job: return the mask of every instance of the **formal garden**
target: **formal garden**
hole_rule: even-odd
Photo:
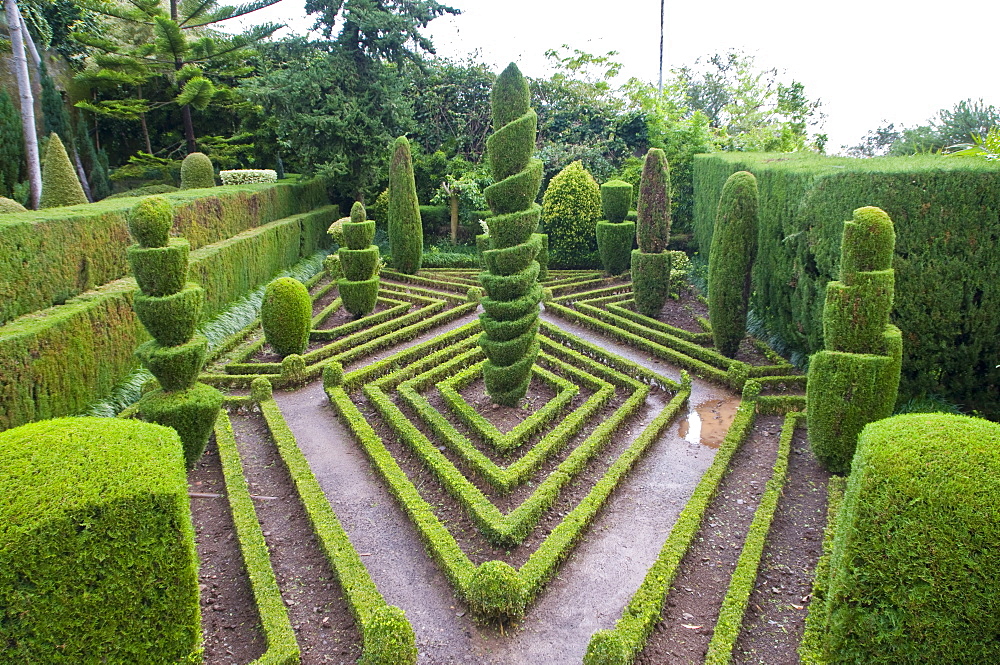
[[[411,664],[583,664],[988,663],[1000,661],[1000,507],[1000,285],[1000,169],[995,161],[930,154],[863,159],[827,156],[787,133],[710,131],[706,115],[619,115],[606,145],[590,153],[566,131],[568,108],[607,109],[601,90],[574,79],[532,82],[513,63],[501,73],[434,69],[481,93],[445,152],[426,151],[436,100],[423,89],[413,137],[346,129],[343,107],[309,140],[281,86],[245,93],[276,116],[255,126],[257,147],[194,136],[192,120],[222,94],[199,70],[208,43],[184,43],[180,29],[206,12],[183,5],[184,22],[138,2],[177,56],[174,101],[110,100],[109,76],[117,93],[152,80],[128,62],[146,55],[114,48],[82,80],[94,94],[69,110],[48,104],[37,180],[30,172],[31,148],[0,165],[0,663]],[[120,125],[140,118],[147,150],[109,171],[106,151],[128,144]],[[174,147],[155,155],[147,127],[172,120]],[[395,62],[368,72],[390,93]],[[608,62],[578,51],[564,69]],[[279,45],[293,61],[308,45],[293,39]],[[15,14],[6,0],[7,25],[37,32]],[[349,67],[332,46],[326,66]],[[11,103],[0,90],[0,129]],[[237,50],[271,33],[244,34]]]

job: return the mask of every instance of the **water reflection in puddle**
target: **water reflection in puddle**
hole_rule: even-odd
[[[713,398],[703,401],[692,408],[689,402],[687,412],[679,424],[678,435],[685,440],[691,443],[704,445],[714,449],[720,446],[734,418],[741,399],[737,397],[723,399]]]

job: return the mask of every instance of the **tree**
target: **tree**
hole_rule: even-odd
[[[858,157],[869,157],[883,155],[900,156],[941,151],[947,147],[973,144],[977,137],[987,136],[991,128],[1000,126],[1000,110],[982,100],[967,99],[959,102],[951,108],[943,108],[925,124],[912,127],[897,126],[893,123],[886,123],[875,130],[869,131],[857,146],[844,147],[848,155]]]
[[[13,61],[19,95],[20,111],[30,189],[30,208],[37,210],[41,194],[42,181],[34,114],[34,101],[28,72],[23,24],[16,0],[5,0],[5,13],[10,33]]]
[[[23,131],[18,112],[5,90],[0,89],[0,196],[9,198],[13,196],[13,190],[15,185],[21,182],[21,175],[25,168]]]

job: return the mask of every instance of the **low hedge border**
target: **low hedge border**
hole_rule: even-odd
[[[574,292],[557,297],[553,297],[553,301],[566,305],[570,305],[577,300],[599,298],[609,296],[626,296],[631,294],[631,285],[628,283],[621,283],[610,287],[606,287],[588,291]]]
[[[413,629],[400,610],[389,605],[379,591],[348,537],[301,451],[276,402],[271,398],[259,402],[260,409],[309,519],[314,532],[331,566],[360,629],[364,645],[360,665],[416,665],[417,651]],[[393,639],[385,640],[387,618]]]
[[[772,472],[756,510],[726,592],[704,661],[704,665],[730,665],[734,646],[741,630],[744,616],[758,573],[759,566],[765,544],[786,479],[792,440],[796,426],[804,426],[804,412],[786,414],[780,437],[777,456]]]
[[[464,280],[432,279],[424,276],[401,273],[391,269],[383,268],[380,273],[381,277],[394,281],[415,286],[422,286],[438,290],[447,290],[463,294],[463,296],[469,286],[478,286],[478,280]],[[421,273],[427,273],[427,270],[421,270]]]
[[[244,475],[230,419],[224,409],[216,422],[215,429],[216,441],[225,481],[226,494],[245,566],[258,611],[267,646],[265,653],[252,665],[298,665],[300,652],[270,560],[269,552],[256,513]],[[224,406],[231,406],[235,403],[228,399]]]
[[[705,472],[671,530],[656,560],[647,573],[639,588],[612,629],[598,631],[591,638],[584,659],[584,665],[630,665],[644,647],[649,636],[662,614],[665,600],[683,558],[700,528],[705,511],[712,500],[733,456],[751,431],[755,418],[755,401],[759,385],[749,381],[743,392],[743,398],[732,423],[709,469]]]

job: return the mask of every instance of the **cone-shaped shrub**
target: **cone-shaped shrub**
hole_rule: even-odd
[[[631,253],[631,274],[637,310],[645,316],[655,317],[659,314],[669,294],[670,257],[667,251],[671,223],[670,210],[670,182],[668,165],[663,149],[650,148],[644,160],[637,207],[637,232],[638,249]]]
[[[0,214],[23,212],[28,211],[25,207],[16,201],[2,196],[0,196]]]
[[[596,224],[601,214],[601,203],[600,188],[590,173],[585,169],[580,161],[574,161],[551,179],[543,198],[542,226],[549,237],[549,260],[555,268],[574,268],[589,267],[597,248],[595,234]]]
[[[902,356],[902,337],[899,329],[889,323],[894,291],[894,273],[892,266],[895,236],[892,221],[884,211],[874,206],[854,210],[853,221],[845,222],[841,251],[841,280],[828,282],[824,312],[824,350],[813,355],[810,361],[807,383],[807,395],[810,444],[816,456],[831,472],[842,473],[849,471],[859,433],[866,424],[886,417],[891,414],[897,396]]]
[[[717,210],[709,262],[708,288],[709,292],[709,312],[715,347],[728,358],[734,356],[746,332],[746,316],[751,287],[751,272],[757,249],[758,193],[755,177],[749,172],[741,171],[731,175],[724,185]]]
[[[47,208],[89,203],[75,171],[72,165],[62,142],[57,133],[51,133],[46,149],[42,174],[42,189],[39,208]]]
[[[210,158],[202,152],[194,152],[186,156],[182,162],[180,173],[181,177],[181,189],[193,189],[215,187],[214,168]]]
[[[128,259],[141,291],[133,297],[136,314],[154,340],[140,346],[136,352],[138,358],[156,378],[161,388],[146,393],[137,405],[142,419],[174,428],[180,436],[187,465],[192,467],[204,450],[223,400],[222,392],[196,381],[207,351],[207,339],[193,335],[200,318],[204,300],[204,290],[195,283],[185,283],[189,245],[185,240],[168,238],[173,216],[169,201],[160,197],[147,197],[134,206],[128,216],[129,229],[138,244],[128,248]]]
[[[484,331],[479,341],[484,350],[490,348],[484,368],[484,381],[487,392],[495,403],[514,406],[526,393],[531,377],[531,369],[538,352],[538,344],[524,339],[517,348],[524,354],[516,358],[512,347],[498,348],[497,343],[509,341],[509,330],[502,324],[537,314],[541,291],[537,283],[540,267],[537,258],[546,246],[546,237],[535,237],[542,208],[535,201],[541,184],[542,162],[532,158],[538,117],[530,107],[530,95],[527,82],[512,62],[500,75],[491,93],[494,133],[487,140],[490,164],[495,183],[484,192],[494,216],[489,219],[489,235],[481,240],[488,248],[482,252],[487,271],[481,274],[481,280],[487,295],[482,301],[485,313],[480,317]],[[523,334],[533,337],[537,334],[530,327]]]
[[[373,311],[376,305],[379,288],[379,279],[377,275],[380,259],[378,247],[371,243],[374,237],[376,221],[366,219],[366,209],[360,202],[354,202],[349,220],[343,223],[342,230],[347,246],[338,250],[343,277],[338,280],[338,291],[345,309],[357,318]],[[409,181],[412,189],[413,181],[411,168]]]
[[[308,291],[302,283],[289,276],[273,280],[265,288],[261,309],[261,321],[265,339],[275,352],[283,357],[292,354],[302,354],[308,345],[309,333],[311,328],[312,304]]]
[[[404,137],[400,137],[395,140],[389,171],[389,188],[388,233],[393,266],[403,273],[416,274],[421,266],[423,246],[422,225],[415,185],[409,141]]]
[[[860,436],[834,537],[826,599],[825,662],[839,664],[893,665],[903,663],[967,664],[1000,662],[1000,577],[1000,562],[1000,425],[978,418],[940,414],[908,414],[869,424]]]

